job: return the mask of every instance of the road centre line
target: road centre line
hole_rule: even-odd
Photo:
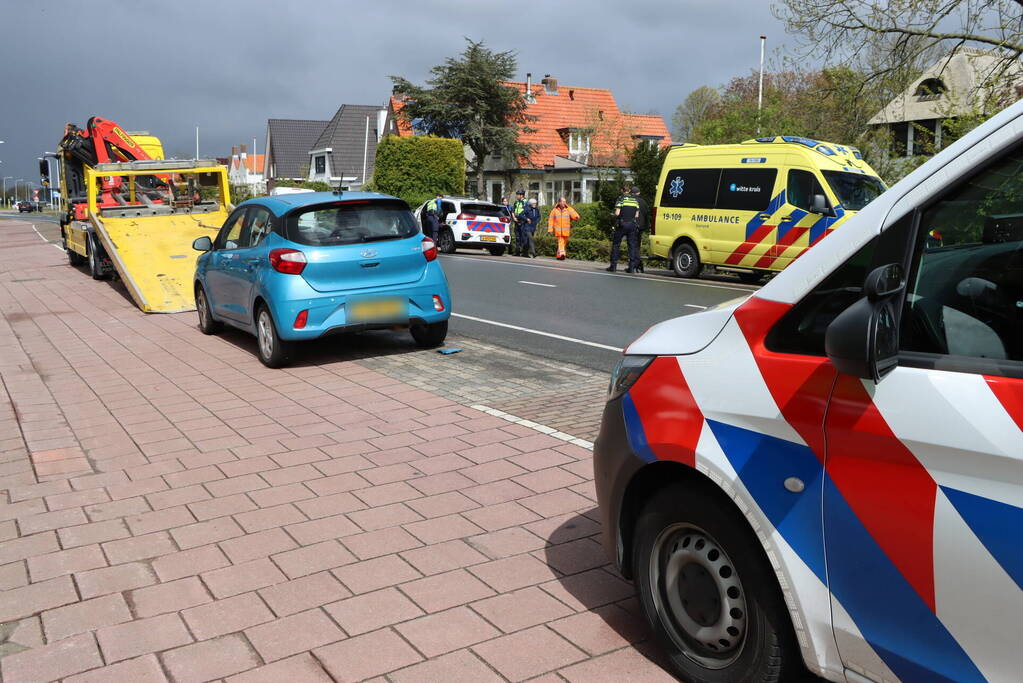
[[[622,348],[616,347],[542,331],[531,329],[510,324],[457,313],[451,313],[452,317],[460,318],[486,324],[497,326],[565,341],[616,352],[623,352]]]
[[[459,255],[456,259],[480,263],[484,262],[521,267],[541,268],[566,273],[574,273],[588,275],[624,278],[636,281],[657,282],[668,284],[695,286],[744,292],[755,292],[758,288],[715,284],[677,278],[671,279],[659,276],[638,277],[634,275],[613,273],[604,271],[598,272],[573,268],[550,266],[538,264],[520,263],[493,257],[476,257],[469,255]]]
[[[517,281],[521,284],[524,284],[537,286],[553,288],[557,287],[557,285],[541,283],[529,281]]]

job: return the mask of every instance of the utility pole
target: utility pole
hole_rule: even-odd
[[[360,190],[364,188],[366,183],[366,179],[368,155],[368,136],[369,132],[370,116],[366,115],[366,122],[364,144],[364,157]]]
[[[0,196],[0,205],[7,205],[6,190],[6,180],[15,178],[12,176],[4,176],[2,179],[2,196]]]
[[[199,157],[199,127],[200,126],[196,125],[195,142],[195,158],[198,159]]]
[[[760,57],[759,84],[758,91],[757,129],[757,136],[761,135],[761,117],[763,94],[764,59],[766,35],[761,35],[760,40],[761,44]]]

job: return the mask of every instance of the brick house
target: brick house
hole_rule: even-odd
[[[593,201],[598,184],[616,169],[628,170],[627,154],[636,144],[643,143],[664,147],[671,144],[669,131],[662,117],[655,115],[639,115],[621,111],[610,90],[559,85],[556,79],[548,75],[536,84],[528,73],[526,82],[507,82],[508,86],[519,89],[526,97],[530,132],[523,133],[519,141],[533,147],[528,157],[504,158],[497,156],[488,159],[484,168],[486,199],[497,202],[503,196],[510,197],[520,188],[543,204],[551,204],[560,196],[566,196],[573,203]],[[405,104],[399,97],[391,96],[383,126],[384,135],[410,136],[416,134],[414,127],[399,115]],[[475,189],[475,178],[467,178],[469,189]],[[473,153],[466,147],[467,160],[471,163]]]

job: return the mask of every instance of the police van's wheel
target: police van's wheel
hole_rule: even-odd
[[[97,245],[94,237],[90,236],[87,243],[87,249],[88,253],[87,257],[90,274],[94,280],[102,280],[106,278],[106,273],[99,255]]]
[[[491,255],[496,256],[502,256],[505,252],[506,248],[503,246],[490,246],[492,247],[487,247],[487,249]]]
[[[215,334],[222,329],[222,323],[213,318],[209,302],[202,285],[196,285],[195,297],[198,320],[198,327],[203,334],[210,335]]]
[[[723,683],[735,681],[788,681],[804,674],[802,659],[774,573],[754,533],[734,506],[720,503],[716,497],[698,489],[673,485],[660,490],[644,507],[637,521],[633,558],[633,572],[644,614],[668,655],[672,667],[682,680],[698,683]]]
[[[694,247],[687,243],[683,243],[676,246],[672,254],[672,267],[677,276],[685,278],[692,278],[698,276],[701,268],[699,255]]]
[[[448,329],[448,321],[445,320],[437,323],[417,325],[411,326],[410,332],[416,344],[422,348],[433,348],[442,344],[445,340]]]
[[[292,344],[280,338],[268,307],[264,304],[259,307],[256,317],[256,330],[258,353],[260,361],[269,368],[279,368],[285,365],[290,359]]]
[[[441,253],[448,254],[454,253],[456,247],[454,237],[452,231],[448,228],[442,228],[439,233],[438,238],[438,248]]]

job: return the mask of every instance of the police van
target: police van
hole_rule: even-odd
[[[1023,673],[1020,621],[1023,610],[1023,245],[1023,102],[1018,102],[967,134],[866,206],[746,300],[657,324],[630,345],[614,371],[594,453],[595,482],[606,549],[620,570],[635,581],[643,611],[681,679],[700,682],[797,680],[804,668],[831,681],[1020,681]],[[770,178],[733,180],[751,187]]]
[[[790,136],[756,138],[736,145],[678,145],[670,150],[663,166],[652,216],[651,255],[669,260],[676,275],[687,278],[698,277],[705,265],[736,273],[744,282],[757,282],[769,273],[782,270],[884,191],[885,185],[855,147]]]

